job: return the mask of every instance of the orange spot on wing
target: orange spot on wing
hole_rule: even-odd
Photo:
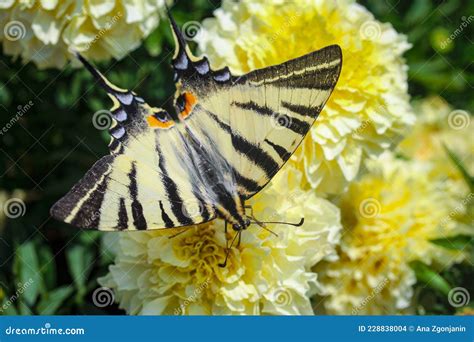
[[[185,108],[184,109],[180,114],[180,118],[183,119],[184,119],[189,116],[192,110],[197,102],[197,98],[191,93],[189,92],[185,92],[187,93],[184,93],[185,104]]]
[[[157,128],[161,128],[163,129],[168,128],[174,125],[174,122],[170,120],[170,121],[163,122],[159,120],[152,115],[151,115],[147,117],[147,121],[150,127]]]

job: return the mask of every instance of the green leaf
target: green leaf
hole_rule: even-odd
[[[24,243],[17,249],[16,258],[19,268],[19,280],[20,282],[19,287],[26,287],[21,296],[25,301],[25,302],[31,306],[35,303],[42,285],[42,276],[35,247],[33,242],[29,241]]]
[[[49,247],[50,246],[42,245],[38,251],[38,255],[41,266],[42,264],[41,270],[45,287],[45,293],[49,289],[53,289],[56,285],[56,270],[55,266],[54,257]]]
[[[71,248],[67,250],[66,255],[68,265],[75,285],[80,294],[86,294],[86,281],[92,269],[94,257],[91,249],[81,245],[76,245]]]
[[[83,244],[91,247],[92,248],[94,244],[99,243],[101,243],[98,241],[102,235],[102,232],[98,231],[91,230],[89,231],[85,231],[81,233],[79,237],[79,241]]]
[[[417,0],[412,2],[412,6],[409,9],[405,17],[406,22],[411,25],[418,23],[424,19],[432,10],[432,5],[430,0]]]
[[[27,304],[22,300],[20,300],[18,306],[20,315],[29,316],[33,314],[31,310]]]
[[[411,268],[413,269],[416,275],[418,281],[435,290],[447,296],[451,288],[450,284],[439,274],[429,266],[419,261],[415,261],[410,263]]]
[[[63,286],[56,289],[51,292],[46,296],[42,298],[38,305],[38,313],[41,315],[51,315],[55,314],[57,310],[66,299],[73,293],[74,289],[72,286]]]
[[[442,247],[453,250],[464,250],[470,246],[471,248],[474,244],[474,237],[465,235],[458,235],[456,236],[431,240],[431,242]]]
[[[15,315],[19,315],[19,313],[16,308],[14,303],[10,302],[11,303],[7,303],[5,300],[1,305],[2,305],[0,313],[0,315],[9,315],[7,316]]]
[[[443,146],[451,160],[455,165],[458,168],[470,189],[471,192],[474,192],[474,177],[471,176],[462,162],[458,156],[444,144],[443,145]]]
[[[144,44],[146,49],[150,55],[154,57],[157,56],[161,53],[162,49],[162,38],[163,36],[159,29],[155,29],[153,33],[149,35]]]

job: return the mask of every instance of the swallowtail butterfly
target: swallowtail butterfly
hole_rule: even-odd
[[[116,87],[81,56],[76,55],[113,100],[110,153],[97,161],[81,180],[61,199],[51,209],[52,216],[78,227],[108,231],[141,230],[177,227],[203,223],[219,217],[229,223],[238,234],[256,220],[246,213],[245,202],[265,187],[295,151],[317,118],[335,86],[342,67],[342,54],[339,46],[333,45],[281,64],[255,70],[237,77],[231,74],[227,67],[217,70],[212,69],[206,57],[198,58],[192,55],[179,28],[170,16],[176,48],[172,62],[176,84],[174,112],[152,107],[134,92]]]

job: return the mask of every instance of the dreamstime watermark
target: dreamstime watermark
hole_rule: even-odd
[[[470,295],[467,289],[462,287],[455,287],[450,290],[448,294],[448,301],[450,305],[456,308],[462,307],[467,305],[470,301]]]
[[[24,115],[34,106],[34,102],[30,100],[27,104],[17,106],[17,111],[15,115],[5,124],[0,131],[0,135],[2,135],[2,136],[7,133],[9,129],[15,125],[20,118]]]
[[[291,304],[293,300],[293,297],[289,289],[283,288],[277,288],[276,290],[272,292],[271,297],[276,306],[287,306]]]
[[[195,289],[191,295],[187,297],[179,307],[174,310],[174,314],[176,315],[185,314],[186,307],[192,303],[196,302],[197,299],[204,290],[209,287],[209,280],[206,280],[199,286]]]
[[[198,40],[202,37],[203,33],[202,27],[200,23],[196,21],[188,21],[182,26],[182,30],[184,39],[189,41],[194,40]]]
[[[292,119],[289,115],[274,112],[272,115],[271,125],[276,129],[283,129],[288,128],[292,126]]]
[[[362,134],[365,130],[369,128],[372,123],[372,121],[368,119],[363,121],[362,121],[361,125],[355,129],[352,133],[352,135],[357,135]]]
[[[4,202],[3,209],[3,211],[6,217],[13,219],[19,218],[19,217],[23,216],[26,212],[26,206],[23,200],[18,198],[11,198]]]
[[[103,109],[96,112],[94,114],[92,118],[92,122],[94,127],[99,130],[104,130],[109,129],[112,125],[113,122],[112,113],[108,110]]]
[[[27,289],[29,287],[34,283],[34,279],[30,278],[24,283],[19,283],[17,284],[17,288],[14,294],[5,300],[0,308],[0,313],[2,313],[6,310],[18,300],[19,298]]]
[[[92,225],[100,216],[100,212],[98,211],[94,211],[91,216],[84,221],[84,227],[88,227],[92,226]]]
[[[10,326],[5,329],[5,334],[8,335],[85,335],[85,329],[81,328],[53,328],[50,323],[45,323],[43,327],[35,328],[17,328]]]
[[[363,120],[361,123],[352,133],[353,136],[357,136],[361,134],[365,133],[366,130],[371,129],[377,129],[377,126],[375,122],[370,118]],[[384,105],[379,105],[372,109],[376,116],[383,116],[381,117],[387,118],[391,116],[391,114],[387,107]],[[376,132],[379,134],[385,133],[383,132]]]
[[[185,217],[190,218],[195,218],[202,214],[204,212],[205,208],[204,204],[201,201],[197,200],[185,200],[182,204],[181,209],[182,207],[182,213]]]
[[[468,205],[473,201],[474,197],[474,193],[471,192],[464,198],[463,199],[460,204],[459,204],[452,210],[451,210],[449,214],[441,220],[441,226],[444,227],[447,225],[449,221],[451,221],[456,217],[465,213],[465,210]]]
[[[470,119],[471,121],[470,114],[463,110],[453,110],[448,116],[448,123],[451,128],[455,130],[460,130],[466,128],[470,125]]]
[[[12,41],[17,41],[26,37],[26,28],[24,24],[20,21],[14,20],[13,21],[9,21],[4,27],[4,35],[7,40]]]
[[[379,39],[382,33],[381,27],[379,23],[375,21],[371,20],[367,20],[369,21],[364,22],[360,27],[359,33],[362,39],[372,40],[376,40]]]
[[[91,42],[87,43],[86,47],[85,45],[85,50],[87,51],[111,29],[123,15],[122,12],[118,11],[117,14],[113,16],[110,20],[106,22],[105,27],[100,29]]]
[[[377,216],[381,211],[381,205],[379,201],[377,199],[373,198],[367,198],[360,202],[359,209],[360,215],[365,218],[373,218]]]
[[[441,48],[444,49],[453,41],[460,35],[461,35],[465,28],[466,29],[474,20],[474,16],[470,15],[469,17],[463,16],[461,18],[461,23],[456,30],[455,30],[451,33],[449,37],[443,40],[440,45]]]
[[[111,289],[107,287],[100,287],[96,289],[95,289],[92,295],[92,300],[93,304],[97,307],[102,308],[112,305],[115,301],[115,297],[112,289]]]
[[[361,310],[381,292],[386,286],[389,282],[388,278],[384,278],[381,282],[378,283],[376,287],[372,290],[370,294],[361,301],[357,306],[352,309],[352,314],[356,316],[359,312]]]
[[[286,32],[293,23],[297,22],[298,18],[302,15],[303,11],[299,11],[294,14],[294,15],[290,16],[285,20],[283,24],[278,27],[278,29],[274,30],[272,36],[268,39],[267,44],[269,46],[273,47],[274,43],[280,36]]]

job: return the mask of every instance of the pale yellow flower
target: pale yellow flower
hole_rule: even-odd
[[[0,41],[3,45],[4,54],[15,56],[21,56],[23,62],[33,61],[39,68],[56,67],[61,69],[71,57],[69,49],[73,49],[93,60],[107,60],[112,57],[119,59],[139,46],[142,39],[148,35],[157,26],[165,4],[165,0],[150,1],[132,0],[108,0],[98,1],[94,0],[84,1],[66,0],[20,1],[9,0],[0,2]]]
[[[474,202],[474,197],[460,171],[449,157],[444,146],[456,154],[470,175],[474,175],[474,126],[472,122],[472,115],[466,111],[452,108],[442,97],[431,97],[417,102],[414,107],[418,115],[416,124],[406,137],[402,141],[398,147],[398,151],[404,156],[418,160],[427,161],[433,164],[430,175],[431,179],[445,181],[448,185],[448,190],[457,202]]]
[[[280,63],[332,44],[340,44],[343,54],[343,66],[341,75],[335,90],[317,122],[293,159],[294,163],[305,172],[304,182],[321,192],[340,193],[344,188],[358,173],[361,162],[368,156],[376,156],[389,147],[399,136],[400,132],[414,121],[407,91],[407,67],[401,55],[410,47],[404,35],[398,34],[391,25],[376,21],[371,13],[363,7],[350,0],[327,1],[311,0],[298,0],[292,1],[272,0],[268,1],[258,0],[236,2],[224,0],[222,7],[215,11],[215,18],[205,19],[202,30],[196,37],[200,50],[208,55],[214,67],[228,65],[236,75],[254,69]]]
[[[338,260],[321,264],[316,268],[316,272],[320,275],[326,297],[322,300],[320,310],[332,314],[395,314],[409,311],[416,277],[409,264],[413,261],[420,261],[440,269],[461,261],[466,257],[462,251],[454,251],[439,246],[429,241],[434,239],[447,238],[461,234],[469,234],[470,228],[453,220],[446,221],[453,209],[452,202],[447,192],[445,183],[432,181],[428,176],[432,166],[427,163],[399,160],[386,153],[377,160],[367,161],[368,173],[359,180],[350,184],[347,194],[343,194],[340,200],[341,215],[344,229],[340,246]]]
[[[318,291],[319,286],[316,274],[309,269],[324,258],[335,254],[335,246],[339,240],[340,222],[339,211],[333,204],[312,194],[299,191],[288,194],[288,185],[297,186],[297,181],[287,185],[285,174],[270,189],[265,190],[252,201],[255,216],[261,220],[282,220],[298,222],[303,215],[306,223],[300,227],[268,225],[271,230],[279,234],[278,238],[254,224],[243,233],[241,245],[232,249],[227,267],[221,268],[217,265],[225,258],[224,222],[220,220],[190,228],[183,233],[171,239],[159,231],[137,232],[126,234],[108,235],[118,240],[115,244],[116,259],[107,276],[99,280],[102,285],[114,289],[120,306],[130,314],[204,314],[208,315],[237,314],[263,314],[282,315],[301,314],[308,315],[313,313],[309,297]]]

